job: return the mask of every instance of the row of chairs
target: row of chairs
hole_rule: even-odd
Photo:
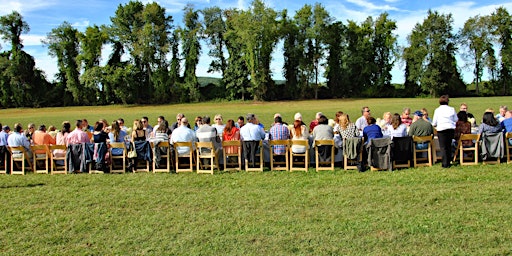
[[[511,159],[512,151],[512,144],[508,141],[512,140],[512,133],[510,132],[505,134],[504,137],[502,133],[498,133],[484,134],[483,135],[477,134],[462,134],[457,142],[456,151],[454,155],[453,161],[459,160],[460,165],[477,165],[481,159],[483,164],[499,164],[501,161],[500,151],[501,153],[502,151],[507,163],[512,163],[512,157]],[[486,151],[492,151],[497,154],[493,157],[487,157],[480,159],[481,151],[487,145],[482,145],[483,141],[490,137],[495,137],[499,141],[503,142],[503,148],[495,148],[495,147],[488,149],[486,147]]]

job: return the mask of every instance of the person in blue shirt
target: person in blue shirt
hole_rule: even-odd
[[[383,138],[383,134],[381,130],[380,126],[376,125],[376,119],[370,116],[370,117],[367,118],[368,127],[367,125],[363,130],[363,136],[365,144],[367,144],[369,140],[376,138]]]

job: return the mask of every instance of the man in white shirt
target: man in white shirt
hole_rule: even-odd
[[[357,119],[356,124],[355,122],[356,128],[360,131],[361,135],[363,130],[367,125],[368,127],[367,118],[371,116],[369,107],[366,106],[362,108],[361,113],[362,111],[362,115],[361,117]]]
[[[247,123],[240,130],[240,135],[243,147],[244,157],[246,159],[254,166],[255,162],[255,156],[259,147],[259,142],[265,138],[265,133],[264,129],[259,126],[257,119],[255,115],[250,112],[247,116]]]
[[[189,125],[188,121],[186,117],[181,118],[181,125],[172,132],[171,137],[171,143],[173,146],[175,142],[192,142],[193,148],[195,148],[195,142],[197,141],[196,136],[194,131],[187,127]],[[175,150],[180,154],[187,154],[192,150],[188,147],[179,147]]]

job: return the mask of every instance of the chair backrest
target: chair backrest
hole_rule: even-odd
[[[405,136],[403,137],[393,137],[392,142],[393,140],[393,151],[392,160],[395,161],[410,161],[414,158],[412,157],[413,151],[413,141],[412,136]]]
[[[484,163],[488,163],[492,162],[499,163],[501,158],[503,158],[505,154],[505,148],[503,136],[503,132],[493,133],[483,132],[480,137],[481,141],[481,153]],[[496,158],[496,161],[485,161],[490,158]]]
[[[334,140],[314,140],[315,154],[316,172],[323,170],[330,170],[334,171],[334,160],[335,156],[334,145]],[[328,151],[324,152],[324,156],[325,158],[330,160],[322,161],[320,154],[319,147],[323,147],[321,146],[326,146],[330,149]],[[329,164],[329,166],[325,167],[319,166],[322,164]]]
[[[475,145],[477,144],[480,139],[481,135],[479,134],[461,134],[459,138],[459,141],[463,141],[470,140],[475,141]],[[460,146],[462,146],[461,144]]]
[[[117,148],[121,149],[126,150],[126,146],[124,142],[110,142],[110,148],[113,149]]]
[[[307,150],[308,148],[309,150],[309,141],[307,140],[290,140],[290,146],[305,146]]]
[[[200,153],[200,149],[203,148],[207,149],[214,150],[214,147],[213,142],[195,142],[196,148],[196,150],[198,154]]]
[[[35,173],[48,173],[48,166],[50,155],[48,148],[48,145],[31,145],[31,149],[33,153],[33,166]],[[44,161],[44,169],[39,169],[37,163],[39,161]]]
[[[178,148],[181,147],[188,147],[190,150],[188,154],[185,155],[189,156],[187,155],[192,154],[193,150],[192,142],[174,142],[174,147],[177,154],[178,152]]]
[[[30,169],[33,170],[33,166],[27,154],[27,153],[26,149],[22,146],[17,146],[19,147],[8,147],[9,151],[11,154],[11,174],[20,174],[24,175],[25,167],[25,163],[26,161],[29,165]],[[18,171],[14,170],[14,163],[16,162],[21,162],[21,171]]]
[[[283,145],[288,146],[290,144],[290,140],[270,140],[269,143],[270,146]]]
[[[427,135],[429,136],[413,136],[413,141],[416,143],[421,143],[430,142],[430,144],[433,140],[433,136],[431,135]]]

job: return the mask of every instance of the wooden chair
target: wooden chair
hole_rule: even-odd
[[[456,161],[457,157],[458,155],[459,157],[460,165],[476,165],[478,164],[479,152],[479,146],[480,134],[462,134],[459,139],[457,143],[457,146],[453,161]],[[463,144],[464,141],[472,141],[474,142],[473,146],[469,147],[464,147]],[[473,156],[465,156],[465,152],[472,152]]]
[[[507,132],[505,138],[505,145],[506,151],[507,163],[512,163],[512,144],[511,146],[510,142],[512,139],[512,132]]]
[[[220,171],[218,157],[218,153],[214,147],[213,142],[196,142],[196,158],[197,156],[196,165],[196,171],[199,175],[201,173],[214,174],[214,168]],[[203,161],[207,162],[209,163],[203,163]]]
[[[358,166],[356,166],[360,163],[362,163],[364,143],[364,138],[360,137],[362,138],[352,138],[355,140],[360,140],[359,154],[358,155],[357,159],[349,159],[345,151],[343,151],[343,154],[344,170],[358,169]],[[345,148],[346,143],[346,139],[343,139],[343,144]]]
[[[259,141],[258,149],[256,153],[255,151],[255,158],[259,158],[259,163],[258,165],[254,167],[250,167],[248,159],[244,159],[245,161],[245,171],[247,172],[254,171],[263,172],[264,168],[264,161],[263,142],[261,141]]]
[[[34,172],[37,173],[48,174],[49,172],[49,162],[50,154],[47,145],[31,145],[31,149],[33,153],[33,164]],[[39,169],[37,165],[41,162],[45,163],[44,164],[44,168]]]
[[[174,142],[175,153],[176,173],[185,172],[193,172],[194,163],[193,156],[193,149],[192,142]],[[188,153],[180,154],[178,152],[178,148],[181,147],[187,147],[190,149]],[[188,163],[184,163],[180,162],[180,159],[188,159]],[[186,169],[181,167],[186,166]]]
[[[482,156],[482,164],[500,164],[501,158],[505,156],[506,147],[504,144],[506,141],[502,132],[492,133],[484,132],[480,137],[481,150],[480,152]],[[493,146],[491,142],[492,140],[496,140],[501,142],[501,147]]]
[[[9,151],[11,154],[11,175],[14,174],[19,174],[24,175],[25,173],[25,167],[26,167],[25,163],[29,163],[28,164],[30,171],[34,171],[33,167],[32,162],[29,157],[27,152],[23,146],[19,146],[17,147],[8,147]],[[19,167],[17,168],[21,170],[15,170],[15,167]]]
[[[237,140],[233,140],[231,141],[222,141],[223,160],[224,166],[224,171],[241,171],[242,169],[241,141]],[[235,156],[237,160],[236,164],[235,162],[231,163],[229,160]],[[233,147],[237,149],[238,150],[230,150],[234,148]]]
[[[67,149],[66,145],[49,145],[50,158],[51,166],[51,174],[67,174],[68,170],[67,159],[65,155],[61,157],[62,156],[55,156],[54,154],[54,150],[61,150],[66,151]],[[63,161],[65,165],[59,165],[58,166],[57,161]]]
[[[153,173],[163,172],[166,173],[170,173],[171,167],[171,150],[170,145],[168,141],[160,141],[155,146],[152,142],[151,144],[152,148],[161,147],[166,148],[166,153],[160,155],[161,159],[158,167],[157,169],[157,164],[155,155],[153,155]],[[162,160],[165,160],[165,168],[161,168]]]
[[[270,156],[270,167],[271,171],[277,170],[281,170],[288,171],[289,169],[289,147],[290,141],[288,140],[270,140],[269,142]],[[284,154],[276,154],[273,149],[273,146],[284,146],[285,150]],[[276,162],[275,157],[284,157],[284,162],[282,161],[277,161]],[[275,166],[277,165],[282,165],[280,166]]]
[[[290,172],[297,171],[303,171],[308,172],[309,166],[309,144],[308,140],[290,140],[290,147],[295,146],[293,145],[301,146],[305,146],[306,148],[305,152],[303,153],[295,153],[290,148]],[[304,159],[304,161],[295,161],[294,158],[295,157]],[[296,164],[299,164],[304,166],[305,167],[296,166]]]
[[[110,173],[125,173],[126,171],[126,147],[124,142],[111,142],[110,144],[109,153],[111,161],[110,169]],[[113,149],[122,149],[122,154],[120,155],[113,155],[112,153]],[[117,168],[116,164],[116,160],[120,160],[121,162],[121,168]]]
[[[334,161],[335,155],[334,140],[316,140],[314,141],[315,153],[315,158],[316,170],[317,172],[321,171],[326,170],[334,171]],[[328,146],[330,150],[330,161],[321,161],[319,155],[319,147],[321,147],[322,146]],[[329,165],[327,166],[320,166],[322,165]]]
[[[433,156],[432,157],[433,149],[433,136],[431,135],[429,136],[413,136],[413,141],[414,145],[413,150],[413,162],[415,167],[426,166],[432,166]],[[428,146],[424,149],[417,149],[417,145],[419,144],[423,144],[424,143],[428,143]],[[418,153],[424,153],[422,152],[427,152],[427,157],[418,157]]]

